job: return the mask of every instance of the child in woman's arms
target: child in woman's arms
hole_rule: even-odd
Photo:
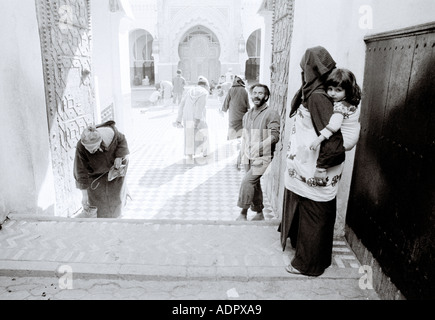
[[[334,113],[331,117],[328,125],[320,131],[320,136],[311,144],[310,149],[315,151],[323,141],[330,138],[334,133],[341,129],[343,137],[345,150],[348,151],[352,149],[356,144],[359,138],[360,126],[359,118],[360,116],[360,111],[358,107],[361,99],[361,90],[356,81],[354,74],[350,71],[346,69],[334,69],[326,81],[327,94],[334,102]]]

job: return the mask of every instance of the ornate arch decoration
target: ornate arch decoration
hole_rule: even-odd
[[[134,58],[138,60],[142,60],[142,54],[138,55],[138,50],[136,47],[140,41],[143,37],[149,37],[151,40],[151,44],[152,46],[152,41],[154,38],[150,32],[145,29],[137,28],[136,29],[132,29],[129,33],[129,43],[130,49],[132,53],[131,56]]]
[[[260,56],[261,46],[261,32],[262,32],[260,28],[258,28],[249,33],[249,35],[246,42],[246,46],[247,52],[249,57],[256,57]],[[258,47],[258,44],[260,44],[260,47]],[[257,37],[260,36],[260,38]],[[259,41],[260,43],[257,42]]]
[[[194,27],[200,25],[205,27],[209,29],[217,38],[222,48],[221,53],[221,58],[227,54],[227,46],[222,45],[226,43],[229,36],[229,30],[225,29],[221,21],[225,21],[226,17],[221,13],[219,12],[209,19],[202,18],[205,16],[209,16],[206,11],[201,8],[198,9],[191,12],[192,9],[180,11],[175,17],[174,22],[174,26],[179,26],[173,28],[178,31],[174,35],[170,42],[174,44],[171,48],[171,56],[178,56],[178,49],[179,45],[189,31]],[[190,16],[190,19],[186,20],[186,16]]]

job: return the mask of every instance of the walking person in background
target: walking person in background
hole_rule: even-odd
[[[92,126],[85,129],[77,145],[74,163],[74,176],[77,188],[82,191],[82,204],[85,211],[89,211],[89,208],[97,208],[97,218],[117,218],[121,216],[123,207],[125,206],[127,195],[127,188],[125,182],[125,175],[127,170],[129,150],[125,136],[116,129],[114,121],[110,121],[96,127]]]
[[[342,175],[345,156],[342,134],[340,130],[333,134],[316,149],[309,148],[327,125],[334,111],[333,103],[325,90],[325,84],[328,77],[335,68],[336,63],[326,49],[321,46],[307,49],[301,61],[302,75],[302,86],[293,99],[290,112],[291,126],[289,144],[286,161],[285,180],[284,205],[281,224],[278,229],[281,233],[281,243],[284,250],[288,237],[295,250],[295,254],[290,264],[285,270],[290,273],[312,276],[319,276],[331,265],[334,229],[337,205],[336,199],[338,188]]]
[[[182,75],[182,71],[181,70],[177,70],[177,75],[174,77],[172,82],[173,86],[173,110],[171,111],[174,111],[174,106],[177,105],[177,107],[180,103],[187,83],[185,79]]]
[[[246,221],[249,208],[257,214],[251,219],[254,221],[264,220],[263,209],[263,194],[261,186],[261,178],[272,161],[274,155],[276,143],[280,140],[280,117],[277,111],[270,108],[267,103],[270,97],[270,89],[265,85],[261,84],[257,84],[251,87],[251,98],[254,106],[243,116],[243,130],[241,146],[242,164],[244,164],[246,172],[241,184],[238,201],[238,206],[242,209],[237,221]]]
[[[214,96],[216,87],[217,86],[215,81],[213,80],[211,80],[210,85],[210,95]]]
[[[208,80],[204,77],[199,77],[197,85],[186,92],[179,106],[178,115],[175,125],[180,128],[184,126],[184,152],[190,161],[195,155],[200,154],[205,158],[208,154],[208,128],[206,120],[206,105],[209,94],[209,85]]]
[[[225,82],[233,83],[234,80],[234,76],[232,68],[228,68],[228,70],[225,75]]]
[[[170,105],[172,101],[173,87],[173,86],[172,82],[165,80],[164,80],[160,82],[160,89],[164,108],[165,107]]]
[[[221,111],[229,113],[229,119],[228,140],[238,140],[238,149],[239,153],[236,166],[238,170],[241,163],[240,144],[240,138],[242,137],[243,129],[243,118],[250,108],[249,97],[248,93],[245,87],[245,83],[239,76],[235,76],[234,82],[227,95],[223,104]]]
[[[198,78],[198,82],[202,82],[205,83],[205,87],[208,91],[210,96],[210,84],[207,78],[203,76],[199,76]]]
[[[222,86],[226,81],[226,79],[225,75],[221,75],[219,79],[218,83],[216,87],[216,91],[218,98],[219,103],[221,103],[223,102],[225,98],[225,94],[224,89]]]
[[[223,92],[222,99],[225,100],[226,96],[231,88],[233,84],[233,82],[225,82],[221,84],[222,92]]]

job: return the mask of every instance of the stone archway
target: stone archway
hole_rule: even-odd
[[[217,82],[220,75],[220,44],[215,34],[207,28],[203,26],[196,26],[189,30],[182,39],[179,48],[179,53],[180,61],[178,67],[179,69],[183,70],[184,77],[189,81],[194,83],[200,75],[207,77],[210,82],[213,80]]]
[[[143,80],[146,78],[148,82],[147,85],[154,84],[155,80],[155,75],[153,51],[153,47],[154,39],[152,35],[145,30],[138,29],[130,33],[130,48],[131,52],[130,61],[130,70],[131,84],[135,86],[139,86],[143,84]]]

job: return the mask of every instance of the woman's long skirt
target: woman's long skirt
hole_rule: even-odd
[[[326,202],[318,202],[299,196],[285,188],[284,201],[284,210],[281,223],[278,230],[281,232],[281,243],[284,251],[285,250],[287,238],[290,238],[290,242],[295,251],[295,255],[290,264],[303,274],[310,276],[319,276],[331,265],[333,244],[334,228],[336,217],[336,199]]]

